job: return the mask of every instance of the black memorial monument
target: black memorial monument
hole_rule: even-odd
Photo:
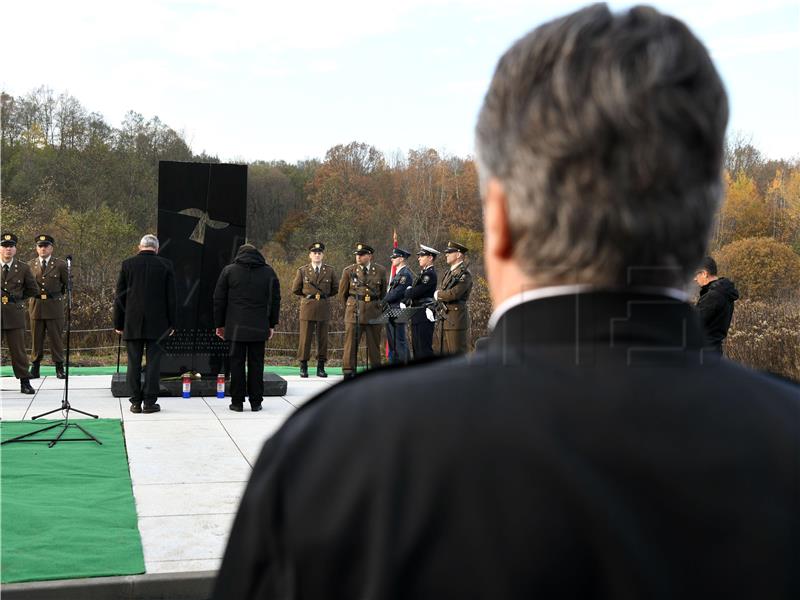
[[[161,363],[161,395],[181,396],[181,375],[188,372],[200,374],[203,378],[192,380],[192,395],[214,396],[217,374],[229,372],[228,362],[229,346],[215,335],[213,317],[213,291],[222,268],[231,262],[238,248],[246,239],[247,193],[247,165],[160,161],[158,187],[158,234],[161,256],[172,261],[175,271],[178,307],[176,334],[162,341],[165,353]],[[264,372],[264,395],[285,395],[287,383],[277,375]],[[125,385],[125,391],[113,395],[122,396],[129,394]]]

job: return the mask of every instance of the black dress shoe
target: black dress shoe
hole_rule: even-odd
[[[130,407],[130,412],[137,414],[142,413],[142,407],[141,403],[132,403]]]
[[[159,412],[161,409],[160,405],[154,403],[152,404],[147,404],[142,407],[142,412],[145,413],[152,413]]]
[[[351,371],[344,371],[343,374],[343,379],[346,380],[351,379],[355,377],[355,373]]]
[[[29,375],[29,379],[36,379],[40,378],[40,363],[37,361],[31,363]]]
[[[236,412],[243,412],[243,403],[231,403],[229,406],[229,410]]]
[[[327,374],[324,369],[324,361],[318,361],[317,368],[317,376],[321,378],[326,378]]]
[[[308,376],[308,366],[307,361],[301,361],[300,364],[300,377],[303,378],[307,378]]]
[[[260,403],[255,404],[251,405],[251,411],[253,412],[257,412],[262,410],[262,404]]]
[[[64,369],[64,364],[62,363],[55,363],[56,378],[61,379],[65,379],[66,375]]]
[[[20,382],[21,390],[20,388],[21,393],[26,394],[35,394],[35,391],[30,384],[29,379],[21,379]]]

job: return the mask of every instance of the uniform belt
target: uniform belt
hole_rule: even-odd
[[[2,304],[15,303],[17,303],[18,299],[14,296],[10,294],[3,293],[2,296]]]
[[[418,307],[425,306],[429,304],[434,303],[434,299],[432,297],[428,297],[428,298],[417,299],[413,301],[413,305]]]
[[[354,298],[358,301],[369,301],[376,300],[378,299],[369,294],[361,295],[363,294],[350,294],[350,298]],[[366,299],[369,298],[369,300]]]
[[[59,292],[57,293],[42,293],[36,296],[40,299],[58,299],[62,298],[63,294]]]
[[[319,300],[328,298],[328,294],[318,293],[316,294],[306,294],[305,297],[307,299],[314,299]]]
[[[448,305],[459,304],[464,305],[466,304],[466,300],[456,300],[452,301],[442,301],[443,303]]]

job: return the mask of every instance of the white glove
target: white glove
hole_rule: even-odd
[[[433,298],[436,300],[438,300],[438,291],[440,290],[436,290],[434,293]]]
[[[426,316],[429,321],[433,322],[435,321],[435,317],[433,312],[431,308],[426,308]]]
[[[406,309],[407,307],[404,302],[400,302],[399,305],[400,309]]]

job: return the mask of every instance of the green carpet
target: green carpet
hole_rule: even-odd
[[[115,366],[99,366],[97,367],[70,367],[70,376],[93,375],[113,375],[117,370]],[[266,365],[265,370],[282,376],[289,375],[299,375],[299,366],[274,366]],[[13,370],[11,366],[2,366],[0,369],[0,376],[5,377],[13,377]],[[40,371],[42,376],[55,376],[55,371],[54,367],[46,367],[42,366]],[[341,367],[326,367],[327,374],[336,375],[341,375],[342,371]],[[311,373],[316,373],[316,363],[309,363],[309,369]],[[126,366],[120,366],[120,372],[126,372]]]
[[[102,446],[90,441],[63,442],[50,449],[46,443],[12,443],[0,447],[0,534],[2,538],[0,580],[4,583],[28,581],[136,574],[144,572],[144,560],[121,423],[118,419],[82,420],[79,424],[101,440]],[[5,440],[42,427],[54,421],[0,422],[0,436]],[[64,437],[83,437],[83,433],[76,428],[70,428]],[[52,439],[57,428],[38,436]]]

